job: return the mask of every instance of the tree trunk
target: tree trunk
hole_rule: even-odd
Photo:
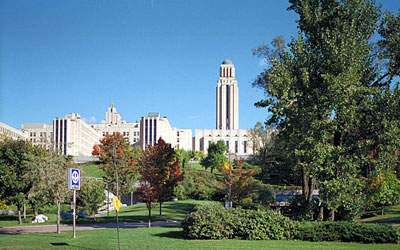
[[[151,208],[152,207],[148,208],[148,215],[149,213],[148,222],[148,228],[151,228]]]
[[[18,210],[18,223],[21,224],[22,224],[21,210],[19,205],[17,208]]]
[[[306,174],[306,171],[303,167],[302,169],[303,179],[303,183],[302,188],[303,194],[306,199],[308,199],[309,193],[309,188],[308,183],[309,179]]]
[[[384,206],[382,206],[381,209],[381,214],[383,217],[384,213]]]
[[[310,202],[312,202],[313,197],[313,193],[314,179],[312,178],[311,177],[309,181],[309,185],[308,189],[309,191],[307,199]]]
[[[330,210],[329,212],[329,216],[328,220],[330,221],[334,221],[335,219],[335,211],[334,210]]]
[[[159,216],[161,220],[162,217],[162,202],[159,202],[160,206],[159,211]]]
[[[324,208],[322,204],[321,204],[319,208],[319,212],[318,216],[317,221],[323,221],[324,219]]]
[[[26,204],[24,204],[23,207],[23,216],[25,220],[26,218]]]
[[[57,200],[57,234],[60,234],[60,202],[61,201]]]

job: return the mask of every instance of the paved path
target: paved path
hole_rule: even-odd
[[[0,227],[0,234],[18,234],[33,233],[52,232],[56,232],[56,225],[39,225],[35,226],[24,226],[4,227]],[[79,224],[76,226],[76,230],[84,230],[101,229],[105,229],[116,228],[116,223],[97,223],[95,224]],[[136,223],[130,222],[123,222],[119,224],[120,228],[132,228],[147,227],[147,222],[140,222]],[[160,226],[173,226],[180,225],[180,222],[176,221],[167,222],[165,221],[156,221],[151,224],[153,227]],[[72,231],[72,225],[60,224],[60,231]]]

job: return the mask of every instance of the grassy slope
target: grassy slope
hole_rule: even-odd
[[[100,171],[99,165],[90,163],[91,164],[84,164],[80,166],[80,167],[82,171],[82,176],[88,177],[92,177],[101,178],[104,176],[104,173],[101,169]]]
[[[385,212],[383,216],[381,214],[381,210],[379,209],[369,211],[365,213],[363,217],[366,217],[360,221],[364,222],[383,223],[399,223],[400,225],[400,205],[396,205],[394,206],[387,207],[384,209],[384,213]]]
[[[365,244],[332,242],[312,242],[290,241],[255,241],[233,240],[185,240],[181,238],[180,233],[181,229],[174,227],[154,227],[156,228],[120,229],[121,245],[121,249],[398,249],[398,245],[388,244]],[[19,235],[0,235],[0,248],[37,249],[51,249],[55,248],[72,249],[116,249],[118,245],[117,240],[117,234],[115,229],[107,229],[103,230],[99,230],[77,231],[77,238],[72,240],[72,232],[64,232],[59,235],[52,233],[43,233]]]

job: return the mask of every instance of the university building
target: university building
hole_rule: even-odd
[[[99,123],[88,124],[76,113],[67,114],[64,118],[54,118],[52,124],[38,123],[23,123],[21,131],[0,122],[0,134],[5,134],[13,138],[22,138],[30,141],[35,144],[47,147],[54,146],[66,155],[79,156],[90,156],[94,147],[104,136],[119,133],[133,146],[139,146],[143,149],[155,145],[160,137],[173,147],[188,150],[204,151],[205,154],[211,142],[224,141],[230,153],[240,156],[247,156],[253,153],[248,130],[239,129],[239,90],[234,66],[231,60],[225,59],[220,66],[219,75],[216,88],[216,129],[195,129],[194,138],[191,129],[183,129],[172,127],[166,117],[161,117],[159,113],[148,113],[147,116],[141,117],[140,122],[129,122],[122,120],[113,103],[110,104],[103,120]]]

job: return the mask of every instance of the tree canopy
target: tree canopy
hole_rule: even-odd
[[[313,186],[319,187],[321,205],[330,209],[332,220],[335,211],[363,198],[369,179],[388,169],[393,169],[398,163],[398,149],[400,148],[399,85],[392,80],[400,73],[400,14],[395,15],[389,12],[382,13],[380,7],[376,7],[373,1],[361,0],[348,0],[344,1],[330,0],[291,0],[289,9],[298,14],[298,33],[287,46],[281,36],[274,39],[271,47],[263,45],[255,49],[254,53],[268,62],[268,66],[256,79],[254,86],[264,89],[267,98],[256,103],[257,107],[267,107],[271,115],[266,123],[276,126],[279,131],[277,140],[285,141],[287,158],[295,168],[302,169],[304,192],[310,199]],[[375,35],[377,41],[371,39]]]

